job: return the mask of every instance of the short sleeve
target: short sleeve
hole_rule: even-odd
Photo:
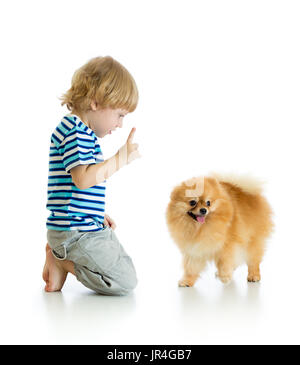
[[[64,138],[60,144],[59,148],[59,152],[62,156],[63,162],[66,172],[70,172],[71,169],[79,165],[93,164],[97,163],[96,162],[94,154],[95,150],[95,145],[96,141],[94,136],[89,134],[82,129],[76,124],[68,133],[64,135]]]

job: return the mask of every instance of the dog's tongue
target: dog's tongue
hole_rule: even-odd
[[[205,217],[203,216],[197,216],[197,221],[201,223],[204,223],[205,221]]]

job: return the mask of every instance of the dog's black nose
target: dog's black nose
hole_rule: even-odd
[[[205,208],[201,208],[200,211],[200,213],[204,215],[205,213],[206,215],[207,209]]]

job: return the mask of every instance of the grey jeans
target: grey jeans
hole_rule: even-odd
[[[60,260],[66,259],[72,261],[74,264],[76,278],[85,286],[100,294],[109,295],[125,295],[135,288],[137,284],[136,272],[131,259],[125,251],[111,227],[107,226],[102,230],[90,232],[47,230],[47,237],[48,243],[52,250],[53,255]]]

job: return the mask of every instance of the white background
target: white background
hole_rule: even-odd
[[[1,186],[0,343],[7,344],[249,344],[299,343],[299,265],[300,251],[299,228],[299,182],[300,6],[298,1],[191,1],[90,1],[18,1],[0,2],[1,57]],[[134,261],[140,282],[133,294],[126,297],[106,297],[97,295],[84,287],[70,274],[61,293],[45,293],[41,275],[45,257],[46,233],[45,220],[49,213],[46,209],[49,146],[51,133],[67,110],[57,98],[69,88],[73,72],[91,57],[111,55],[126,67],[136,80],[140,95],[139,103],[135,112],[125,117],[123,129],[99,140],[105,158],[110,157],[124,143],[132,127],[137,128],[134,140],[139,144],[142,157],[116,173],[108,180],[106,211],[117,223],[116,235]],[[181,275],[181,257],[167,230],[165,212],[171,189],[181,181],[210,171],[248,173],[266,180],[265,192],[275,212],[276,231],[269,240],[267,253],[261,267],[262,279],[261,284],[247,284],[247,269],[245,265],[235,271],[233,283],[226,287],[213,277],[215,269],[212,264],[193,288],[177,288],[177,282]]]

